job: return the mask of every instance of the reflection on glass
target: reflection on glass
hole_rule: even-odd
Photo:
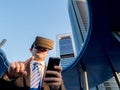
[[[69,67],[75,60],[75,51],[73,46],[73,42],[71,34],[62,34],[57,36],[58,44],[58,50],[59,48],[58,52],[59,50],[59,55],[61,59],[61,65],[63,69],[63,71]]]
[[[79,53],[83,46],[87,35],[89,25],[88,22],[89,22],[88,19],[88,9],[87,5],[86,0],[69,0],[69,13],[72,27],[73,35],[75,43],[75,46],[77,54],[79,54]]]

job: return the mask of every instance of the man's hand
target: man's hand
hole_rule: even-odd
[[[44,81],[49,83],[46,83],[51,86],[53,89],[58,90],[59,89],[61,84],[62,84],[62,74],[61,76],[62,68],[59,66],[54,66],[54,67],[56,71],[51,71],[49,70],[45,72],[48,74],[50,74],[56,76],[54,77],[48,77],[44,78]]]
[[[11,62],[11,63],[8,69],[7,74],[10,79],[14,79],[14,78],[27,75],[27,73],[25,69],[26,65],[31,62],[32,59],[33,61],[34,57],[32,57],[30,58],[24,62],[19,62],[21,61],[15,62]]]

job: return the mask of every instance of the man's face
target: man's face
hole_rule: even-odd
[[[31,48],[31,52],[32,54],[35,58],[35,60],[40,61],[46,60],[44,59],[47,57],[48,53],[48,49],[40,47],[38,47],[34,46],[32,50]]]

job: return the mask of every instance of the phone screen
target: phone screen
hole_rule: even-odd
[[[54,66],[57,66],[55,65],[59,66],[60,60],[60,58],[58,57],[50,57],[49,60],[47,68],[47,70],[54,70],[55,72]],[[45,77],[54,77],[54,75],[48,74],[47,73]]]

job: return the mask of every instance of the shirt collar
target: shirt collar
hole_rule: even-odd
[[[37,62],[38,63],[40,63],[44,68],[45,62],[43,61],[38,62],[33,60],[29,63],[32,64],[32,65]]]

